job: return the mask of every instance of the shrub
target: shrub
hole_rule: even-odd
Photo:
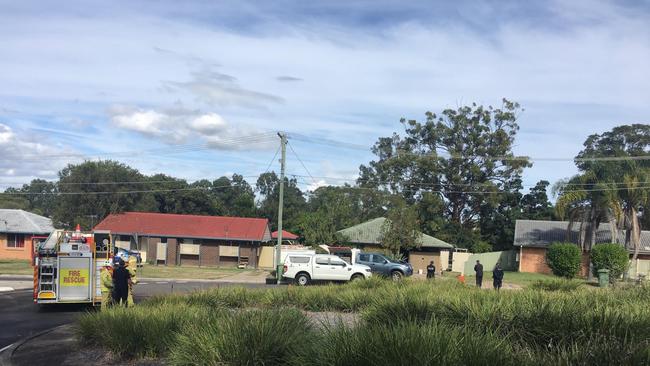
[[[610,271],[609,276],[611,282],[618,278],[627,270],[629,263],[629,254],[625,248],[618,244],[596,244],[591,252],[591,259],[593,266],[594,275],[597,275],[597,271],[600,269],[606,269]]]
[[[547,263],[555,275],[567,278],[574,278],[578,273],[580,269],[581,259],[581,250],[577,245],[570,243],[554,243],[549,246],[546,255],[546,259]]]

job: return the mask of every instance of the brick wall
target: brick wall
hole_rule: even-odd
[[[180,265],[185,266],[199,266],[199,256],[197,255],[193,255],[181,254],[180,257]]]
[[[216,241],[212,241],[204,240],[200,248],[200,266],[215,266],[219,265],[219,243]]]
[[[168,238],[167,241],[167,265],[177,265],[178,243],[177,239]]]
[[[536,248],[522,247],[520,255],[520,272],[525,272],[540,273],[551,274],[552,272],[546,263],[546,248]]]
[[[0,259],[14,259],[31,260],[32,240],[32,235],[24,235],[24,248],[11,248],[7,247],[7,234],[3,233],[0,236]]]
[[[524,247],[521,249],[520,262],[520,272],[528,272],[537,273],[552,274],[552,271],[546,263],[546,248],[538,248]],[[583,253],[579,275],[585,277],[588,275],[590,259],[589,253]]]

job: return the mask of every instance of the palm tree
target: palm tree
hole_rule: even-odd
[[[567,241],[570,241],[570,237],[574,224],[580,222],[580,231],[578,242],[584,251],[590,251],[595,243],[597,229],[602,222],[609,222],[612,229],[612,236],[615,241],[621,209],[616,196],[612,194],[611,188],[608,184],[600,182],[594,172],[587,172],[581,175],[577,175],[566,181],[560,181],[554,186],[553,191],[558,197],[555,208],[561,218],[568,218],[569,222],[567,229]]]
[[[623,175],[623,188],[619,193],[623,209],[625,220],[626,238],[625,243],[626,247],[632,246],[633,250],[632,262],[636,262],[640,248],[640,233],[639,212],[641,207],[647,202],[649,197],[648,192],[648,187],[646,183],[650,177],[650,173],[648,169],[632,169],[630,174]]]
[[[583,252],[590,252],[596,241],[596,233],[601,222],[609,222],[613,241],[617,240],[617,233],[622,211],[615,192],[608,183],[603,183],[599,178],[597,172],[589,171],[582,174],[573,177],[566,181],[560,181],[554,186],[553,191],[558,197],[556,204],[556,210],[560,218],[568,218],[567,235],[567,241],[571,241],[571,234],[576,223],[580,223],[578,242]],[[591,262],[588,278],[592,278]]]

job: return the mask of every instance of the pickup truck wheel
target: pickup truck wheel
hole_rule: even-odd
[[[296,276],[295,281],[298,286],[305,286],[309,284],[310,280],[310,276],[304,273],[301,273]]]
[[[399,271],[393,271],[392,273],[391,271],[391,276],[392,280],[397,281],[401,280],[403,276],[403,274]]]
[[[359,273],[355,274],[351,277],[351,281],[353,282],[358,281],[364,279],[364,276],[361,274],[357,274]]]

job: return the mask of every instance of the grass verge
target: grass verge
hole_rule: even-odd
[[[166,278],[199,279],[219,279],[237,274],[244,273],[254,275],[262,272],[261,271],[250,269],[227,268],[207,267],[170,266],[146,264],[138,270],[138,276],[145,278]]]
[[[552,275],[537,273],[515,272],[508,272],[510,271],[504,273],[504,283],[512,284],[526,288],[536,282],[560,279],[559,277]],[[483,279],[483,287],[491,288],[493,280],[491,271],[485,271]],[[472,274],[466,276],[466,283],[470,285],[475,284],[475,276]],[[585,281],[581,279],[574,280],[585,283]]]
[[[0,274],[17,275],[29,275],[33,274],[33,269],[29,260],[0,259]]]

